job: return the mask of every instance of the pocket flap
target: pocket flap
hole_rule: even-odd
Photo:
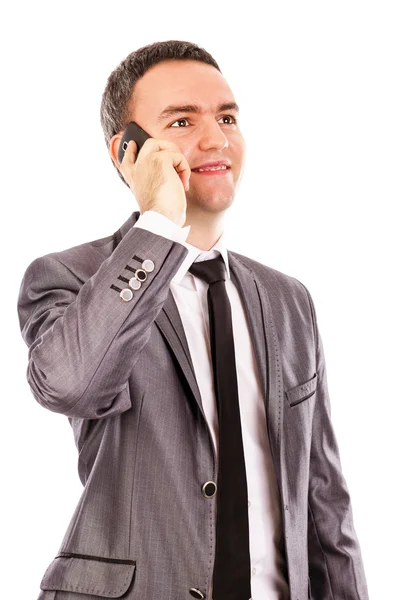
[[[40,585],[41,590],[57,590],[68,591],[110,598],[119,598],[126,592],[132,580],[136,566],[136,561],[106,558],[94,556],[80,555],[64,552],[55,557],[46,571]]]
[[[311,379],[290,389],[286,393],[289,402],[291,406],[293,406],[307,399],[314,394],[316,390],[318,374],[317,376],[317,372]]]

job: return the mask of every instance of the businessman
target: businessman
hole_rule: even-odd
[[[148,45],[130,54],[110,75],[101,102],[101,121],[111,162],[140,205],[112,235],[34,259],[24,272],[17,309],[23,338],[29,348],[27,378],[34,397],[43,407],[69,417],[79,454],[79,475],[84,488],[59,549],[53,553],[41,582],[38,600],[92,600],[96,598],[123,598],[127,600],[185,600],[191,598],[211,600],[368,600],[368,592],[348,489],[342,472],[337,441],[332,427],[324,354],[313,301],[306,287],[298,279],[225,248],[223,217],[232,204],[244,169],[245,146],[234,96],[212,55],[193,43],[172,40]],[[117,155],[125,127],[134,120],[151,136],[139,151],[134,141],[128,144],[121,164]]]

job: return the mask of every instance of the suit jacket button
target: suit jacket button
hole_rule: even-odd
[[[135,290],[137,290],[141,287],[141,283],[136,277],[132,277],[129,281],[129,285]]]
[[[145,281],[147,278],[147,274],[145,270],[141,269],[137,269],[135,273],[135,278],[139,280],[141,282]]]
[[[190,587],[189,592],[194,598],[201,599],[205,598],[204,594],[199,590],[196,588],[191,588]]]
[[[207,481],[202,487],[202,494],[207,498],[211,498],[215,495],[217,488],[216,484],[212,481]]]
[[[153,262],[149,259],[147,259],[143,261],[142,266],[143,269],[148,272],[152,272],[153,271],[155,266]]]
[[[120,293],[120,295],[121,299],[125,301],[129,301],[132,299],[133,295],[133,294],[132,290],[128,288],[124,288]]]

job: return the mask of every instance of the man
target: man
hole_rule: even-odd
[[[69,418],[79,452],[79,474],[85,488],[60,547],[42,578],[40,600],[90,600],[104,598],[185,600],[192,597],[219,600],[307,600],[367,600],[368,592],[348,494],[332,424],[323,350],[311,294],[298,280],[225,248],[224,215],[232,203],[243,171],[245,148],[235,98],[212,56],[196,45],[176,40],[147,46],[128,56],[110,76],[103,96],[101,118],[109,153],[120,177],[134,193],[139,206],[114,235],[35,259],[28,267],[21,285],[18,307],[22,335],[29,348],[28,382],[38,403]],[[131,141],[120,165],[117,156],[124,129],[133,120],[151,135],[140,150]],[[205,166],[217,162],[218,171]]]

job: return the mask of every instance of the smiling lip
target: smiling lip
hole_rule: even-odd
[[[194,168],[192,168],[192,171],[196,171],[195,170],[200,168],[215,167],[226,165],[227,169],[230,168],[230,164],[228,160],[220,160],[218,161],[209,161]]]
[[[229,166],[228,168],[217,169],[219,170],[201,171],[192,171],[192,173],[201,175],[202,176],[223,176],[227,174],[230,170]]]

